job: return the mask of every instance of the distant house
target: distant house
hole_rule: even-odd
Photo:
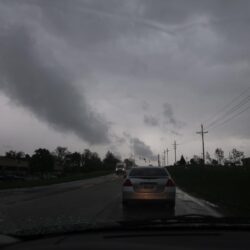
[[[250,157],[246,158],[245,158],[241,160],[244,167],[245,166],[249,166],[250,168]]]
[[[28,174],[29,172],[29,165],[28,161],[21,159],[23,160],[12,159],[1,156],[0,157],[0,175],[13,175],[24,176]]]

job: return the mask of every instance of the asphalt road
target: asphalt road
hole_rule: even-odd
[[[212,206],[213,205],[197,199],[177,189],[177,193],[176,206],[175,210],[170,210],[165,207],[159,206],[134,206],[130,209],[123,209],[121,202],[121,191],[122,179],[114,175],[100,177],[86,180],[76,181],[68,183],[59,184],[43,187],[38,187],[26,189],[4,190],[0,192],[0,232],[12,232],[21,229],[28,229],[33,227],[46,226],[83,223],[91,223],[123,220],[130,219],[137,219],[156,218],[177,215],[190,214],[190,213],[211,215],[216,216],[221,216]]]

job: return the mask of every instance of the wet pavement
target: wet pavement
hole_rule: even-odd
[[[24,229],[39,227],[58,225],[65,225],[83,223],[91,223],[117,221],[123,220],[163,218],[176,215],[191,214],[202,214],[216,216],[222,216],[216,210],[213,205],[201,200],[194,198],[177,188],[176,206],[174,210],[170,210],[164,206],[158,205],[133,206],[128,209],[123,209],[121,201],[121,191],[122,179],[114,175],[109,175],[96,178],[42,187],[7,190],[0,191],[0,232],[9,233]]]

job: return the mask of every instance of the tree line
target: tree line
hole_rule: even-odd
[[[54,172],[61,172],[62,174],[73,173],[88,172],[100,170],[113,170],[117,163],[121,162],[121,159],[113,154],[112,152],[108,151],[102,160],[98,154],[86,148],[82,153],[78,152],[71,152],[65,147],[61,147],[59,146],[52,152],[45,148],[36,149],[32,155],[26,154],[20,151],[19,152],[11,150],[5,153],[5,158],[28,162],[30,171],[30,174],[42,175]],[[126,159],[123,161],[127,164],[129,164],[131,160],[130,159]]]
[[[214,158],[208,153],[210,152],[206,152],[206,162],[205,160],[206,165],[214,165],[212,166],[219,165],[234,166],[238,165],[242,165],[242,161],[244,160],[245,156],[244,152],[236,149],[237,148],[233,148],[229,153],[228,157],[226,157],[224,151],[220,148],[216,148],[214,152]],[[203,160],[200,156],[196,155],[193,156],[189,161],[185,159],[183,155],[182,155],[180,159],[176,164],[177,165],[203,165]]]

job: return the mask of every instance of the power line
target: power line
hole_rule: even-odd
[[[213,129],[220,127],[236,117],[243,113],[249,109],[250,109],[250,106],[248,106],[248,107],[242,110],[241,112],[237,113],[234,115],[225,120],[224,122],[217,124],[218,125],[211,128],[210,129],[210,130]]]
[[[212,121],[220,114],[225,110],[233,103],[238,99],[246,94],[250,89],[250,87],[249,87],[246,89],[238,95],[235,97],[229,102],[215,113],[215,114],[211,116],[207,119],[203,122],[205,123],[208,123],[209,120]]]
[[[247,104],[248,104],[248,103],[250,100],[250,96],[245,97],[240,103],[239,103],[233,107],[229,110],[225,111],[227,112],[225,113],[220,117],[218,118],[213,122],[208,125],[208,128],[214,125],[219,122],[225,118],[229,115],[230,115],[234,112],[238,110],[243,106]]]
[[[234,112],[238,110],[245,105],[249,103],[250,99],[250,95],[242,99],[239,103],[228,110],[223,114],[219,117],[209,124],[208,123],[207,128],[209,128],[213,126],[225,118],[230,115]]]

